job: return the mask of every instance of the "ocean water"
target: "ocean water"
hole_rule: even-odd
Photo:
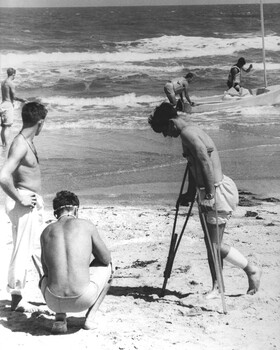
[[[49,111],[43,132],[35,141],[40,156],[43,180],[43,193],[48,203],[57,190],[67,189],[77,192],[85,202],[108,200],[132,202],[151,201],[166,201],[173,203],[178,193],[185,165],[179,140],[165,139],[150,130],[147,119],[154,107],[166,99],[162,88],[166,81],[191,71],[195,73],[195,79],[191,86],[192,99],[225,92],[228,69],[242,56],[255,67],[251,73],[242,75],[243,85],[249,88],[263,86],[262,42],[259,4],[247,5],[79,8],[0,9],[0,38],[1,42],[0,65],[1,80],[6,77],[6,69],[11,66],[17,69],[16,84],[17,94],[30,100],[38,100],[45,104]],[[189,120],[205,129],[214,139],[220,151],[224,172],[233,178],[240,188],[265,196],[280,196],[279,176],[280,144],[279,136],[280,124],[280,106],[266,106],[190,115]],[[280,4],[264,4],[266,61],[267,77],[269,85],[279,84],[279,73],[280,29],[279,24]],[[21,127],[20,108],[18,103],[13,133],[17,133]],[[2,152],[0,163],[4,161],[6,152]]]

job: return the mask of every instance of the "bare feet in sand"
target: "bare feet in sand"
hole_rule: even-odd
[[[86,330],[92,330],[97,328],[97,323],[95,321],[96,312],[91,313],[90,311],[93,309],[91,309],[87,312],[84,325],[83,329],[84,328]]]
[[[53,334],[63,334],[67,333],[67,323],[66,314],[64,313],[56,313],[55,320],[55,321],[53,324],[51,332]]]
[[[207,299],[207,300],[219,298],[220,296],[218,288],[214,287],[216,288],[214,288],[210,291],[205,294],[205,299]]]
[[[22,297],[23,296],[14,294],[13,296],[12,294],[11,309],[13,311],[22,312],[26,312],[31,313],[39,311],[38,307],[35,306],[29,303],[22,300]]]
[[[262,272],[260,268],[254,265],[248,264],[246,268],[244,270],[247,275],[249,284],[249,287],[246,294],[253,295],[259,290],[260,285],[260,281],[262,273]],[[219,297],[219,292],[218,287],[215,286],[210,292],[206,293],[205,299],[214,299]]]
[[[65,320],[63,321],[55,321],[53,324],[51,332],[53,334],[63,334],[67,333],[67,321]]]
[[[87,319],[86,320],[84,324],[84,327],[82,327],[86,330],[93,330],[97,328],[97,324],[94,322]]]
[[[254,295],[259,289],[260,284],[260,280],[262,273],[261,269],[256,266],[252,266],[248,264],[248,266],[244,270],[248,276],[249,288],[247,291],[247,294],[252,295]]]

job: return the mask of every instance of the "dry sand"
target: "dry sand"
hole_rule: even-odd
[[[223,350],[258,349],[267,350],[280,348],[280,203],[276,201],[264,200],[252,200],[252,196],[244,195],[226,230],[224,240],[238,249],[250,259],[262,267],[263,272],[260,290],[255,296],[246,295],[248,285],[247,278],[243,271],[226,264],[224,268],[225,298],[228,313],[223,315],[221,298],[209,301],[204,298],[204,293],[210,289],[211,283],[202,233],[195,207],[180,244],[164,297],[159,297],[163,282],[163,274],[167,258],[175,212],[174,208],[163,206],[114,206],[107,205],[82,207],[79,216],[93,221],[112,252],[116,270],[113,284],[98,313],[96,330],[88,331],[82,329],[84,313],[68,314],[68,333],[64,335],[51,335],[50,331],[54,316],[48,313],[40,292],[37,287],[38,279],[36,271],[30,263],[26,289],[27,300],[41,307],[41,312],[30,314],[10,311],[10,297],[6,292],[7,269],[12,246],[11,242],[10,223],[1,208],[0,265],[0,341],[1,349],[54,349],[150,350],[185,350],[208,349]],[[185,217],[187,209],[181,208],[177,226],[179,231]],[[53,220],[52,212],[47,212],[46,220]]]

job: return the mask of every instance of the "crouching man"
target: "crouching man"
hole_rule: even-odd
[[[56,312],[55,321],[52,328],[52,333],[58,334],[67,332],[66,312],[80,312],[87,310],[84,327],[86,329],[91,329],[95,328],[94,319],[96,313],[110,287],[112,279],[112,272],[111,255],[105,244],[99,235],[96,228],[90,221],[78,218],[79,199],[75,194],[68,191],[62,191],[57,193],[53,201],[54,214],[57,219],[57,221],[48,225],[44,230],[41,236],[42,264],[44,275],[41,279],[39,285],[47,305],[52,310]]]

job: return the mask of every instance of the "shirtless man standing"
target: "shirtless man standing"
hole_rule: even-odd
[[[15,86],[13,80],[15,79],[16,71],[14,68],[7,68],[7,77],[1,84],[2,102],[0,106],[1,124],[2,129],[1,130],[1,140],[4,147],[8,145],[10,133],[10,129],[13,123],[14,101],[27,102],[27,100],[20,98],[15,95]]]
[[[24,301],[22,294],[26,281],[27,266],[30,258],[37,259],[37,264],[40,264],[40,254],[34,256],[36,237],[39,245],[39,236],[42,232],[43,216],[43,201],[40,195],[41,189],[41,178],[38,155],[32,140],[41,132],[47,112],[46,108],[40,104],[35,102],[31,102],[24,105],[22,111],[22,116],[23,126],[21,131],[14,139],[9,149],[8,156],[0,172],[0,184],[2,188],[7,195],[6,206],[6,211],[12,223],[13,239],[13,249],[8,274],[8,284],[7,289],[11,294],[12,301],[11,306],[12,311],[33,312],[35,308],[30,304]]]
[[[182,116],[178,116],[177,112],[171,104],[167,103],[162,103],[149,118],[149,122],[154,131],[158,133],[162,133],[164,136],[181,137],[184,155],[187,159],[190,167],[188,191],[178,199],[181,205],[186,205],[194,199],[196,195],[200,209],[200,218],[207,250],[208,262],[212,279],[212,290],[207,294],[207,298],[212,298],[217,296],[218,292],[218,286],[214,263],[211,251],[211,247],[207,238],[207,229],[210,236],[211,246],[222,241],[225,227],[230,217],[238,204],[238,191],[234,182],[230,178],[223,174],[219,155],[213,140],[201,129],[193,125],[189,125]],[[230,247],[222,243],[220,248],[221,258],[244,270],[248,277],[249,287],[247,293],[253,295],[258,291],[260,283],[261,272],[259,268],[251,263],[238,251],[234,247]]]
[[[95,328],[94,319],[96,313],[99,307],[110,287],[112,279],[112,274],[111,255],[95,227],[90,221],[78,218],[79,199],[74,193],[67,191],[62,191],[57,193],[53,201],[54,214],[57,219],[57,221],[48,225],[44,230],[41,236],[42,263],[44,274],[40,281],[40,285],[41,291],[49,308],[56,313],[56,319],[52,328],[52,333],[56,334],[67,333],[66,312],[80,312],[88,309],[86,316],[84,327],[86,330]]]

